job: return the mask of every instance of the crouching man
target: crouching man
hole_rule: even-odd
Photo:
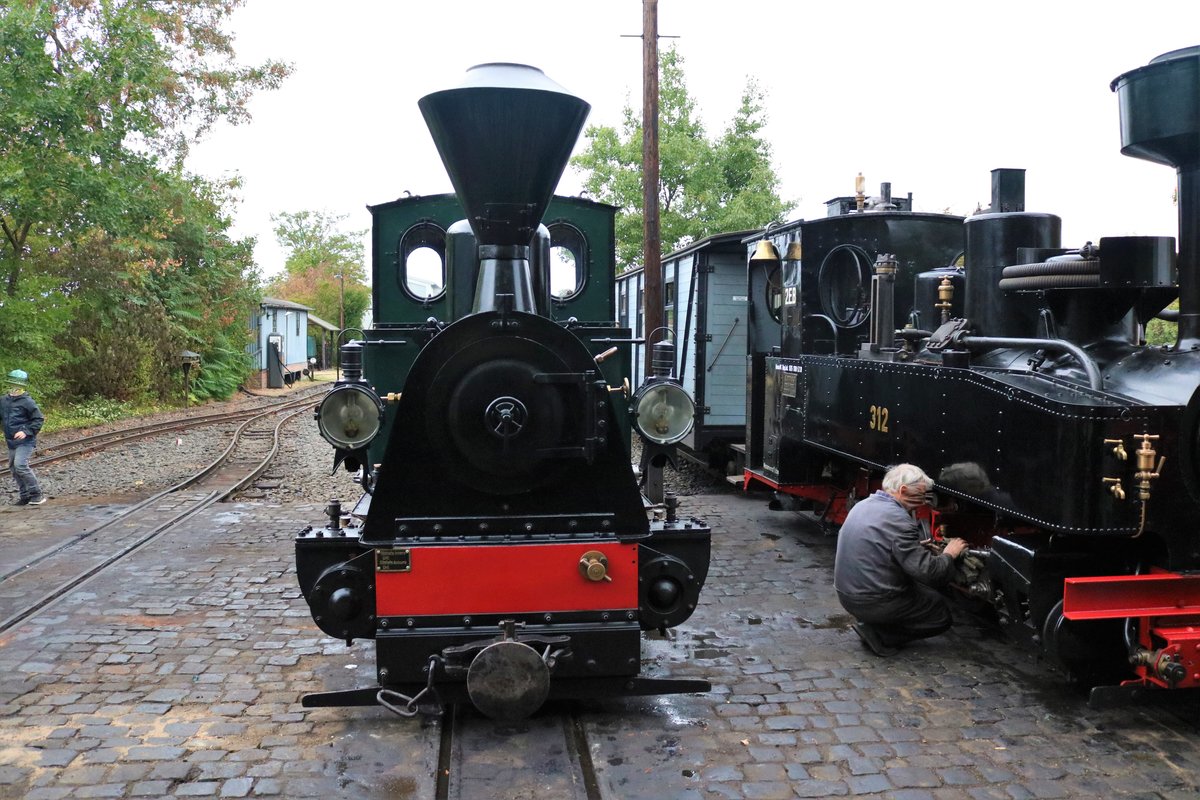
[[[941,555],[921,545],[921,529],[911,512],[925,503],[933,482],[919,467],[902,463],[887,471],[880,490],[854,505],[839,531],[833,580],[841,606],[859,621],[852,627],[871,651],[880,656],[893,655],[898,647],[910,641],[940,634],[951,627],[952,619],[948,602],[936,589],[949,581],[954,572],[954,560],[968,547],[964,539],[950,539]]]

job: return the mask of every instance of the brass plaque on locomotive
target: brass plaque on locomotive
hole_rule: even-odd
[[[797,394],[798,374],[793,372],[782,372],[780,375],[780,391],[783,396],[791,398],[796,398]]]
[[[391,548],[389,549],[379,549],[375,550],[376,560],[376,572],[383,573],[390,573],[407,572],[411,570],[411,551],[406,548]]]

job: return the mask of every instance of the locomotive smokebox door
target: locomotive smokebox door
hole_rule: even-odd
[[[514,640],[504,640],[492,644],[483,649],[472,662],[467,675],[467,688],[471,701],[478,710],[487,716],[502,721],[522,719],[536,712],[548,697],[550,686],[550,669],[538,652],[528,645]]]

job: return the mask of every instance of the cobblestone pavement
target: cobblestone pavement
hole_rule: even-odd
[[[774,798],[860,796],[923,798],[1196,797],[1200,782],[1196,706],[1093,711],[1052,672],[966,618],[951,632],[881,661],[863,650],[831,593],[832,541],[791,513],[767,511],[765,499],[729,493],[687,497],[684,512],[706,516],[714,530],[714,559],[700,609],[672,641],[650,640],[643,649],[648,673],[711,679],[712,694],[593,702],[573,706],[586,732],[602,798]],[[366,685],[373,677],[373,648],[330,641],[316,629],[294,583],[291,539],[297,529],[321,518],[318,504],[216,506],[187,530],[167,534],[0,638],[0,798],[280,797],[433,798],[440,726],[436,721],[398,718],[376,709],[302,709],[298,699],[306,692]],[[110,506],[62,504],[20,516],[24,509],[0,511],[0,575],[18,559],[112,512]],[[546,726],[550,708],[532,721],[479,738],[464,757],[508,775],[531,761],[520,749],[525,731]],[[496,798],[534,797],[497,780],[486,788]],[[538,798],[562,797],[552,775]],[[477,783],[470,797],[488,797]]]

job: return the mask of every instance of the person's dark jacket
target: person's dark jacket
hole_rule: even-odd
[[[915,581],[935,588],[945,583],[953,576],[954,562],[949,555],[935,553],[921,544],[921,529],[918,523],[895,498],[883,491],[878,491],[853,506],[839,532],[835,562],[834,581],[836,590],[843,594],[861,598],[883,598],[896,596],[909,590]]]
[[[6,393],[0,396],[0,417],[3,421],[4,434],[7,445],[11,448],[34,443],[37,434],[43,426],[44,417],[36,403],[27,392],[16,396]],[[26,438],[21,440],[13,438],[18,431],[24,431]]]

